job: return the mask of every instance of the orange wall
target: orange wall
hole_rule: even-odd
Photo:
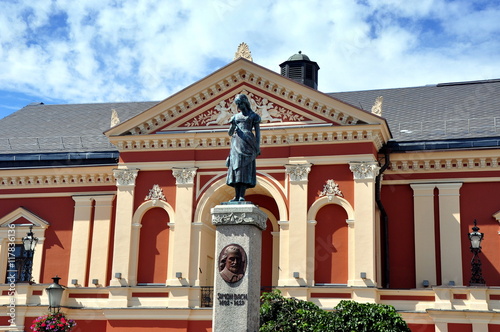
[[[175,195],[176,187],[175,182],[176,182],[171,170],[168,171],[139,171],[136,180],[135,192],[134,197],[134,210],[138,208],[145,200],[145,198],[149,193],[150,189],[152,189],[154,184],[158,184],[162,190],[167,202],[175,209]]]
[[[471,332],[473,331],[472,326],[472,324],[466,324],[452,323],[448,323],[448,331],[453,332]]]
[[[272,284],[272,268],[273,238],[271,232],[273,232],[272,224],[268,218],[267,223],[267,228],[262,233],[262,244],[261,267],[261,286],[276,286]],[[247,200],[252,202],[260,207],[268,209],[275,217],[275,218],[279,220],[278,208],[274,200],[267,196],[259,195],[250,195],[246,197]]]
[[[179,332],[183,331],[204,332],[212,332],[212,321],[189,321],[167,320],[111,320],[107,322],[106,332],[136,332],[143,331],[166,332]]]
[[[413,191],[409,185],[388,185],[382,187],[381,198],[384,206],[388,215],[388,228],[390,267],[390,288],[414,288],[416,283],[415,278],[415,256],[413,206]]]
[[[140,229],[139,258],[137,278],[137,283],[165,283],[167,276],[168,243],[169,239],[169,228],[167,224],[169,220],[167,212],[161,208],[154,208],[147,211],[143,217],[141,222],[142,226]]]
[[[347,215],[346,211],[340,206],[335,204],[330,204],[321,208],[316,217],[317,224],[315,230],[315,270],[314,279],[316,283],[326,283],[347,284],[348,273],[348,228],[346,223]]]
[[[51,283],[54,276],[58,275],[61,279],[61,284],[68,284],[68,274],[72,232],[74,212],[74,200],[70,197],[51,197],[48,198],[0,199],[0,216],[7,214],[21,206],[47,221],[50,225],[45,232],[45,240],[43,248],[38,244],[35,250],[44,250],[43,256],[41,276],[41,280],[34,280],[38,283]],[[35,236],[40,236],[35,231]]]
[[[408,326],[412,332],[435,332],[435,327],[434,325],[414,324],[408,324]]]
[[[468,239],[468,233],[472,231],[473,222],[476,218],[480,231],[485,234],[482,243],[482,252],[479,257],[482,263],[482,272],[487,286],[500,286],[500,252],[498,249],[500,245],[499,225],[498,221],[491,216],[500,210],[499,196],[500,188],[500,183],[485,182],[483,183],[464,183],[460,191],[462,247],[463,275],[465,285],[468,285],[471,276],[470,265],[472,254],[470,251],[470,242]]]
[[[308,178],[308,201],[309,207],[319,197],[319,193],[322,191],[327,180],[332,179],[338,184],[344,198],[354,207],[354,188],[353,175],[349,168],[349,165],[332,165],[328,166],[324,165],[312,165]]]

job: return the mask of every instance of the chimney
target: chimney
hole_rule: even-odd
[[[308,56],[299,51],[298,54],[294,54],[286,61],[280,64],[281,71],[281,75],[288,78],[292,79],[295,81],[315,89],[317,89],[318,76],[318,72],[320,68],[316,62],[310,60]]]

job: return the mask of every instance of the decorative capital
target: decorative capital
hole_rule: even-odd
[[[135,184],[135,180],[138,174],[139,169],[113,169],[113,174],[116,180],[116,185],[119,186],[134,186]]]
[[[343,195],[339,188],[339,185],[332,179],[330,179],[326,181],[326,183],[323,188],[323,192],[322,190],[319,195],[320,197],[327,196],[330,203],[332,201],[334,196],[338,196],[343,197]]]
[[[164,195],[162,190],[158,184],[154,184],[152,188],[152,189],[149,190],[149,194],[145,197],[145,201],[150,200],[152,201],[153,206],[155,206],[159,200],[167,201]]]
[[[380,168],[377,162],[351,162],[350,164],[349,162],[350,168],[350,169],[354,174],[354,179],[374,179],[378,174]]]
[[[286,172],[290,177],[290,181],[293,182],[300,182],[307,181],[308,179],[308,175],[311,170],[311,168],[312,164],[308,163],[303,163],[305,164],[289,164],[285,165],[286,171]]]
[[[194,184],[194,178],[196,174],[197,170],[197,168],[174,168],[172,169],[173,175],[176,179],[176,185],[181,185]]]

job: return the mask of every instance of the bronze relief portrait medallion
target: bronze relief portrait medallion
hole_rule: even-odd
[[[242,279],[245,274],[247,262],[247,256],[245,251],[240,245],[234,244],[230,244],[223,248],[220,253],[219,256],[218,264],[220,276],[228,283],[233,283],[238,281]]]

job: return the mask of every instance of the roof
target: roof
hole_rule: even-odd
[[[310,58],[306,55],[301,53],[303,52],[299,51],[298,53],[291,56],[287,61],[301,61],[303,60],[310,61]]]
[[[383,96],[382,111],[381,116],[387,119],[394,141],[420,141],[441,140],[488,137],[500,135],[500,79],[492,80],[450,83],[445,83],[429,86],[349,92],[329,93],[329,95],[365,110],[370,111],[377,97]]]
[[[393,140],[402,146],[406,145],[408,150],[423,150],[435,148],[441,149],[487,147],[500,147],[500,79],[492,80],[438,84],[430,86],[329,93],[328,95],[351,105],[370,111],[377,97],[383,96],[382,117],[386,118],[393,136]],[[0,161],[64,159],[71,151],[71,158],[95,159],[101,161],[108,157],[116,159],[117,148],[110,144],[103,132],[110,128],[112,112],[115,109],[121,123],[149,109],[159,102],[136,102],[54,105],[29,105],[14,113],[0,120]]]
[[[14,113],[0,120],[0,154],[37,154],[51,152],[76,152],[117,151],[115,147],[110,144],[103,132],[110,128],[113,110],[116,110],[120,122],[127,120],[153,106],[159,102],[124,102],[119,103],[72,104],[68,105],[47,105],[41,104],[29,105]]]

